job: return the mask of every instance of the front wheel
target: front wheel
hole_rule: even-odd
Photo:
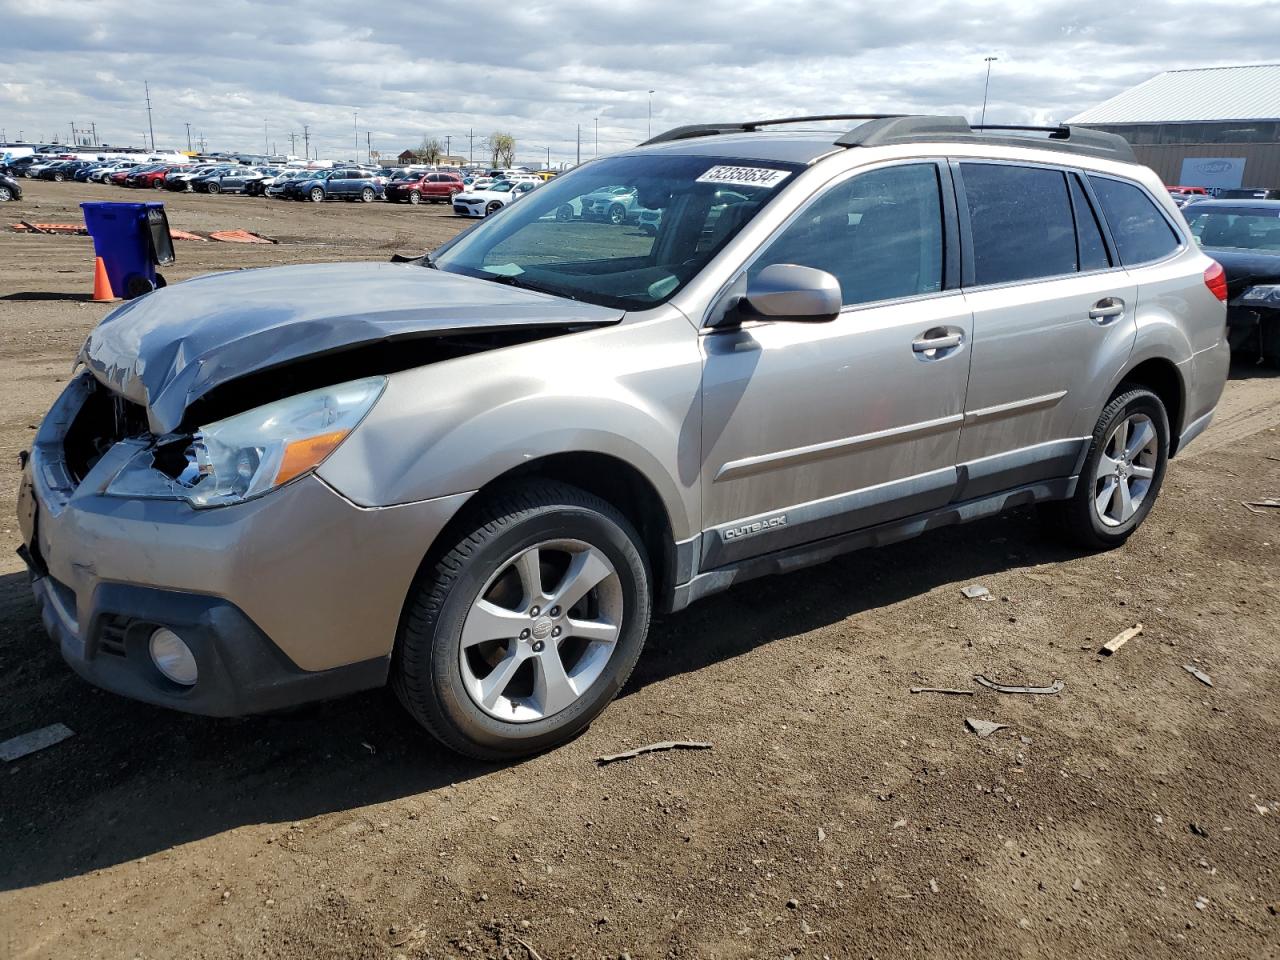
[[[214,182],[210,182],[205,185],[206,192],[210,194],[217,194],[221,191],[220,185]]]
[[[612,505],[578,488],[550,481],[537,481],[496,494],[476,507],[449,549],[420,571],[409,598],[393,658],[393,685],[401,702],[423,726],[449,748],[482,759],[509,759],[549,749],[577,736],[608,705],[628,679],[646,638],[651,609],[649,568],[633,526]]]
[[[0,202],[8,201],[12,199],[12,194],[10,188],[0,184]]]
[[[324,199],[324,192],[322,188],[317,187],[312,189],[309,194],[311,202],[322,202]]]
[[[491,201],[486,208],[486,215],[491,215],[501,210],[503,205],[497,201]]]
[[[65,181],[65,176],[60,173],[55,173],[52,178],[54,182],[60,183]]]
[[[620,204],[615,203],[611,205],[608,211],[608,219],[610,223],[617,225],[624,223],[626,216],[625,208]]]
[[[1058,534],[1075,544],[1090,549],[1109,549],[1123,544],[1149,514],[1161,487],[1168,460],[1170,430],[1166,410],[1160,398],[1145,388],[1126,383],[1106,406],[1096,426],[1073,498],[1041,505],[1041,513]]]
[[[421,194],[417,191],[413,191],[409,194],[408,201],[411,205],[418,205],[421,201]]]
[[[163,189],[164,185],[163,179],[157,179],[152,181],[152,187],[155,189]]]

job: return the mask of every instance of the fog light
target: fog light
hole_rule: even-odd
[[[195,684],[198,674],[197,666],[194,655],[188,646],[177,634],[166,628],[159,628],[153,632],[150,638],[150,654],[156,667],[166,678],[180,685],[191,686]]]

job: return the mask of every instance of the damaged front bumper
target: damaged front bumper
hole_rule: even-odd
[[[24,469],[19,498],[20,527],[42,621],[72,669],[93,684],[133,698],[199,714],[230,715],[260,712],[374,687],[385,682],[398,621],[411,581],[429,545],[468,495],[462,494],[386,508],[358,507],[313,474],[258,499],[226,507],[198,510],[181,501],[132,499],[105,495],[105,488],[136,452],[139,440],[115,443],[77,483],[63,453],[66,435],[90,392],[99,388],[86,373],[72,381],[46,417]],[[163,677],[149,656],[148,639],[161,626],[177,633],[195,655],[199,680],[185,688]]]

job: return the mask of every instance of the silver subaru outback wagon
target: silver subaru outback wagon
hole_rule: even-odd
[[[95,685],[153,703],[216,716],[268,710],[390,683],[411,714],[449,747],[478,757],[507,758],[545,749],[580,733],[628,680],[656,609],[670,611],[743,580],[1026,504],[1037,504],[1056,530],[1087,549],[1120,545],[1152,510],[1168,461],[1207,427],[1223,387],[1228,362],[1222,268],[1200,252],[1164,188],[1119,138],[1082,129],[993,130],[948,117],[849,117],[846,134],[799,132],[781,120],[680,128],[566,174],[415,262],[288,266],[202,277],[151,293],[114,311],[88,336],[79,371],[41,424],[23,474],[19,519],[42,620],[72,668]],[[565,216],[592,193],[629,186],[649,225]]]

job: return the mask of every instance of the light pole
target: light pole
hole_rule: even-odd
[[[358,131],[358,111],[353,112],[353,128],[354,142],[353,163],[358,163],[359,144]]]
[[[270,154],[271,152],[269,148],[269,133],[268,120],[264,117],[264,154]]]
[[[652,134],[652,96],[656,90],[650,89],[648,91],[648,134],[647,139],[651,138]]]
[[[194,152],[192,143],[191,134],[191,125],[188,121],[185,125],[187,134],[188,144],[188,152]]]
[[[594,118],[594,157],[598,159],[598,116]]]
[[[984,96],[980,122],[980,126],[985,125],[985,116],[987,105],[991,68],[991,64],[999,58],[992,56],[984,57],[987,67],[984,88]]]

